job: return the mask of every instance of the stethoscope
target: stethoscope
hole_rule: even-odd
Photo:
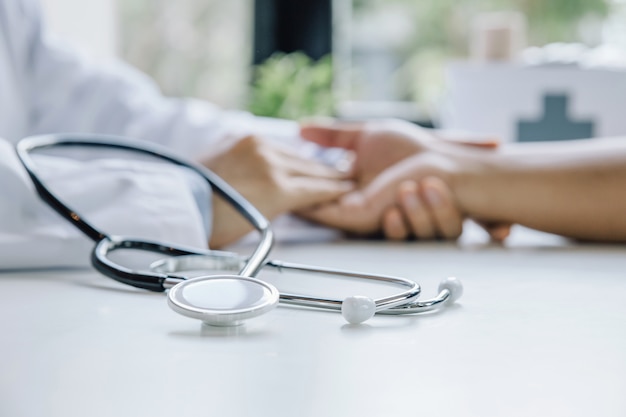
[[[403,278],[310,266],[268,259],[274,240],[270,222],[250,203],[218,176],[203,166],[180,158],[156,145],[113,136],[77,135],[36,135],[23,139],[17,145],[17,153],[41,198],[57,212],[95,242],[90,263],[102,274],[122,283],[147,290],[160,292],[167,291],[168,303],[173,310],[185,316],[197,319],[209,325],[230,326],[241,324],[245,320],[266,313],[281,303],[330,310],[339,310],[349,323],[356,324],[364,322],[376,314],[402,315],[428,311],[457,300],[463,293],[462,283],[457,278],[448,278],[440,283],[438,296],[430,300],[418,301],[421,289],[416,282]],[[261,235],[260,242],[248,258],[231,252],[197,249],[124,236],[109,235],[95,228],[78,213],[53,194],[36,172],[31,152],[56,147],[72,147],[105,148],[130,151],[152,156],[196,172],[223,198],[237,209],[239,213],[249,221]],[[342,300],[279,292],[274,285],[254,277],[265,267],[280,271],[295,271],[362,279],[387,283],[403,287],[404,290],[393,295],[375,299],[365,296],[351,296]],[[109,254],[122,249],[138,249],[169,256],[152,264],[149,271],[137,270],[121,265],[110,258]],[[180,273],[192,270],[207,270],[232,272],[232,274],[209,275],[191,278]]]

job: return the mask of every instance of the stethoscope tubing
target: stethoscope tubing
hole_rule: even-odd
[[[184,160],[162,148],[149,143],[114,136],[78,134],[50,134],[25,138],[17,144],[17,154],[41,198],[45,201],[63,217],[73,224],[89,237],[96,242],[110,240],[109,248],[116,248],[113,239],[90,224],[78,213],[53,194],[42,179],[36,173],[35,164],[29,154],[34,151],[58,147],[94,147],[125,150],[148,155],[194,171],[205,179],[214,190],[236,208],[238,212],[248,220],[261,235],[259,245],[238,274],[245,277],[255,276],[259,271],[272,248],[274,239],[269,221],[249,202],[227,183],[218,176],[202,165]],[[140,273],[136,275],[137,284],[142,288],[159,291],[166,290],[161,284],[166,281],[164,277],[154,277],[160,284],[146,286],[145,279],[152,277],[148,274],[142,277]],[[93,252],[92,258],[97,264],[103,259]],[[98,269],[109,270],[105,262],[103,265],[93,264]],[[159,244],[149,246],[157,251]],[[126,284],[134,279],[126,277]]]
[[[385,282],[400,286],[407,287],[405,291],[374,300],[377,313],[392,314],[408,314],[412,312],[423,311],[428,307],[433,307],[447,299],[425,301],[418,304],[415,301],[421,293],[421,287],[415,282],[404,278],[386,275],[373,274],[287,262],[276,260],[266,260],[263,268],[270,268],[282,273],[286,270],[325,275],[339,276],[345,278],[363,279],[378,282]],[[154,262],[152,266],[153,270],[170,273],[179,273],[186,270],[208,270],[235,271],[248,260],[244,257],[230,252],[213,252],[205,254],[195,254],[188,256],[179,256]],[[281,291],[279,297],[281,303],[312,308],[341,311],[343,300],[308,296],[299,294],[286,293]],[[406,305],[413,305],[413,309],[405,308]],[[177,280],[172,280],[171,285],[177,284]]]

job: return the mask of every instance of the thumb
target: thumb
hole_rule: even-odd
[[[292,179],[290,187],[286,190],[290,200],[289,205],[289,211],[296,211],[323,204],[335,201],[342,196],[354,190],[354,184],[352,181],[327,178],[296,177]]]
[[[304,139],[312,142],[324,147],[336,147],[350,150],[354,150],[359,139],[363,132],[363,123],[333,123],[329,125],[314,123],[311,124],[304,124],[300,126],[300,134]]]
[[[369,187],[363,190],[358,190],[345,194],[337,200],[330,203],[317,206],[298,212],[300,216],[318,223],[345,231],[360,234],[370,234],[381,230],[384,212],[393,201],[395,187]]]
[[[512,224],[508,223],[497,222],[475,221],[482,227],[483,227],[493,241],[502,242],[510,235]]]
[[[368,234],[380,230],[382,218],[382,214],[377,214],[374,210],[369,210],[369,206],[362,193],[356,191],[345,195],[338,200],[325,204],[299,211],[297,214],[302,217],[320,224],[348,232],[359,234]]]

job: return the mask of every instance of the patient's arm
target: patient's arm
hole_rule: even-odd
[[[463,167],[452,176],[452,188],[463,211],[472,217],[489,221],[518,223],[532,228],[575,238],[602,241],[626,241],[626,138],[572,141],[553,143],[514,144],[503,147],[499,152],[470,152],[458,157]]]

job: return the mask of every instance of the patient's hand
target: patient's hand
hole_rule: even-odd
[[[386,237],[391,240],[403,240],[413,237],[421,240],[426,239],[439,238],[451,240],[459,237],[463,230],[463,223],[465,216],[456,202],[451,188],[437,177],[428,177],[419,182],[408,180],[399,185],[395,204],[386,209],[383,215],[382,224],[383,231]],[[511,224],[496,222],[478,222],[494,242],[503,242],[510,234]]]
[[[344,173],[309,159],[301,157],[293,150],[253,136],[249,136],[232,143],[222,152],[202,162],[209,168],[226,181],[248,200],[262,213],[270,219],[287,212],[304,209],[314,205],[335,200],[343,194],[353,189],[353,182],[346,180]],[[252,226],[226,202],[216,196],[213,205],[213,229],[210,243],[211,247],[221,247],[236,240],[252,230]]]

